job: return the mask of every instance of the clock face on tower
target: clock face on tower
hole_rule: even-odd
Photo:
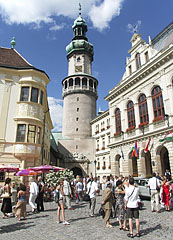
[[[75,72],[82,72],[82,66],[81,65],[79,66],[75,66]]]

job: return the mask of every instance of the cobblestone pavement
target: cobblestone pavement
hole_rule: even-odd
[[[45,203],[45,204],[45,211],[38,214],[31,214],[29,205],[27,207],[28,213],[27,220],[19,222],[18,223],[16,218],[12,217],[5,219],[0,218],[0,239],[9,240],[29,240],[33,239],[42,240],[82,240],[104,240],[121,239],[119,240],[129,239],[126,234],[129,232],[120,231],[117,220],[112,218],[111,221],[113,228],[106,228],[104,223],[101,217],[97,216],[91,219],[88,214],[88,204],[84,202],[80,205],[76,205],[74,201],[72,204],[74,210],[65,210],[66,220],[70,222],[70,225],[65,225],[56,223],[57,220],[56,215],[56,211],[57,205],[53,202]],[[151,213],[150,208],[150,201],[144,201],[144,209],[140,211],[140,231],[142,235],[139,239],[152,240],[158,240],[162,239],[173,240],[173,212],[168,212],[164,211],[160,213]],[[97,197],[96,213],[98,213],[99,207],[100,207],[101,197]],[[134,232],[135,235],[135,229]]]

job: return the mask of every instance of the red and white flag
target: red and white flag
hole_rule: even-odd
[[[151,140],[151,137],[150,137],[146,147],[144,151],[146,154],[148,152],[148,148]]]

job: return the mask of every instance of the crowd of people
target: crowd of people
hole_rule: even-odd
[[[65,226],[70,224],[65,217],[65,209],[73,210],[71,203],[73,199],[78,206],[84,201],[88,201],[89,209],[89,217],[96,217],[95,213],[96,199],[98,194],[102,193],[102,198],[101,207],[103,210],[103,217],[107,228],[112,228],[110,221],[111,216],[117,219],[119,223],[119,230],[128,231],[127,237],[134,238],[133,229],[133,218],[135,219],[136,225],[136,236],[140,238],[139,207],[141,201],[139,197],[140,193],[138,186],[137,186],[133,177],[114,176],[104,176],[100,181],[100,178],[95,178],[91,175],[83,178],[79,176],[70,181],[66,178],[59,180],[54,188],[50,188],[44,184],[41,176],[39,176],[36,181],[33,177],[30,182],[29,195],[29,203],[32,213],[34,214],[44,210],[44,200],[46,189],[49,189],[50,199],[52,196],[57,204],[57,224],[62,222]],[[11,179],[7,178],[3,187],[1,190],[2,205],[1,210],[4,218],[8,218],[10,213],[13,213],[16,218],[21,222],[21,218],[26,219],[27,215],[26,211],[27,197],[26,193],[27,189],[25,185],[21,183],[17,188],[14,182],[11,185]],[[153,173],[153,177],[148,180],[148,188],[150,189],[151,199],[151,211],[161,213],[161,207],[165,209],[165,211],[170,211],[170,202],[173,201],[173,183],[171,184],[171,178],[169,172],[166,172],[164,177],[157,174]]]

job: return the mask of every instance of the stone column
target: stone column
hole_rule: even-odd
[[[159,174],[162,174],[162,170],[161,161],[160,155],[156,155],[155,158],[155,166],[152,166],[153,173],[154,172],[159,172]]]
[[[138,173],[139,173],[141,177],[146,177],[146,166],[145,157],[141,157],[140,160],[140,164],[139,168],[140,166],[140,172],[138,169]]]
[[[134,107],[135,120],[137,131],[137,136],[140,132],[140,129],[139,131],[138,127],[140,123],[139,112],[139,107],[137,102],[136,104],[135,102]]]
[[[149,96],[147,99],[148,114],[149,118],[149,125],[150,123],[149,128],[150,132],[153,131],[153,123],[152,125],[154,118],[153,105],[152,100],[152,96]]]
[[[6,127],[8,116],[9,105],[11,92],[11,88],[13,80],[7,80],[9,81],[4,81],[4,92],[0,94],[3,94],[2,103],[2,105],[0,115],[0,141],[4,141],[5,140],[6,128]]]
[[[131,175],[133,174],[132,161],[132,159],[129,159],[128,162],[128,167],[130,176]]]

